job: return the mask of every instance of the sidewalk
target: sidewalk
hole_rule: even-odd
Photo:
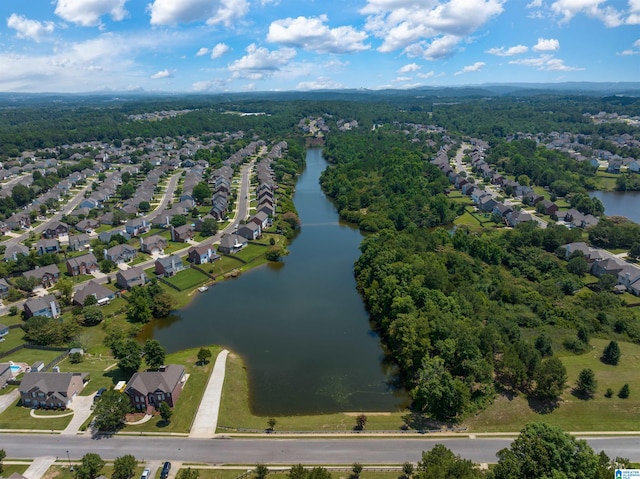
[[[216,432],[221,397],[226,367],[226,361],[229,351],[225,349],[218,354],[213,370],[211,374],[194,420],[189,436],[191,438],[209,438],[214,436]]]
[[[57,458],[52,456],[43,456],[35,459],[28,468],[23,475],[25,477],[28,479],[39,479],[43,477],[43,476],[54,462],[55,462]]]

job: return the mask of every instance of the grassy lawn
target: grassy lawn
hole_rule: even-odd
[[[26,464],[7,464],[3,464],[2,473],[4,477],[8,477],[15,473],[22,474],[26,471],[29,466]]]
[[[17,363],[21,361],[30,365],[37,361],[41,361],[45,364],[47,364],[62,353],[59,351],[52,351],[24,348],[3,359],[3,362],[13,361]]]
[[[20,400],[18,400],[14,406],[7,409],[0,416],[0,429],[20,429],[51,430],[63,430],[69,423],[73,416],[71,415],[59,418],[51,417],[44,417],[34,418],[30,416],[30,408],[19,406]],[[66,411],[38,411],[37,414],[41,416],[62,414]]]
[[[264,246],[253,244],[249,244],[239,252],[235,254],[235,256],[247,262],[253,261],[260,256],[266,254],[266,247]]]
[[[67,462],[67,457],[60,458],[57,463],[51,466],[43,477],[47,479],[76,479],[76,475],[75,472],[70,471]],[[110,478],[114,470],[112,465],[105,465],[99,473],[99,475],[103,475]],[[134,470],[133,478],[139,478],[144,468],[142,464]],[[72,462],[76,463],[82,458],[72,458]],[[127,454],[124,451],[122,455]]]
[[[0,352],[8,351],[26,342],[23,340],[24,332],[20,327],[15,329],[11,329],[7,335],[5,336],[3,341],[0,341]]]
[[[16,324],[21,324],[24,322],[23,321],[20,314],[17,314],[13,316],[10,315],[0,316],[0,324],[3,324],[9,326]]]
[[[217,354],[221,351],[219,347],[211,346],[212,358],[206,365],[197,365],[197,349],[191,349],[167,355],[166,364],[183,364],[189,377],[174,409],[171,422],[167,426],[158,415],[146,423],[135,426],[128,426],[124,429],[128,432],[144,431],[149,432],[169,432],[188,433],[198,408]]]
[[[80,395],[87,396],[92,394],[102,387],[109,388],[113,386],[119,381],[129,379],[129,377],[124,375],[118,367],[109,368],[118,361],[109,356],[84,354],[83,361],[77,364],[72,364],[67,357],[58,364],[62,372],[88,372],[90,375],[90,380],[86,385]],[[109,370],[105,371],[108,367]]]
[[[627,292],[625,292],[619,296],[622,300],[626,302],[627,305],[636,305],[640,304],[640,297],[639,297]]]
[[[218,432],[222,433],[229,430],[220,427],[242,428],[262,430],[267,428],[268,417],[256,416],[251,412],[249,402],[249,387],[246,369],[242,360],[239,356],[232,353],[227,358],[225,378],[220,408]],[[356,423],[356,414],[339,413],[325,415],[276,417],[276,430],[285,431],[343,431],[352,430]],[[367,430],[399,430],[403,425],[402,412],[394,412],[392,413],[367,413]]]
[[[181,289],[182,291],[193,288],[200,285],[205,282],[211,279],[199,271],[193,268],[188,268],[184,270],[179,272],[173,277],[166,278],[167,281],[172,284]]]
[[[619,343],[622,354],[619,366],[611,366],[602,363],[599,358],[608,341],[599,339],[591,339],[592,349],[586,354],[560,357],[567,370],[569,387],[565,390],[558,408],[547,414],[536,412],[530,405],[525,397],[521,395],[509,399],[503,396],[499,397],[487,410],[464,422],[473,431],[519,431],[527,422],[540,421],[559,426],[568,431],[628,431],[637,429],[637,415],[640,408],[640,393],[637,389],[640,366],[640,346],[629,343]],[[575,385],[579,372],[585,368],[592,368],[599,383],[594,399],[586,401],[576,398],[570,390]],[[616,394],[626,382],[631,386],[631,396],[627,399],[619,399]],[[610,398],[603,397],[607,388],[614,390],[614,396]]]
[[[246,469],[197,469],[197,467],[192,467],[199,471],[199,479],[234,479],[246,471]],[[362,479],[397,479],[401,474],[401,470],[393,471],[372,471],[368,472],[365,467],[359,477]],[[337,470],[331,468],[329,471],[333,479],[348,479],[352,477],[352,472],[349,465],[344,468]],[[277,466],[277,469],[270,467],[270,472],[267,477],[270,479],[288,479],[288,466],[285,470],[281,469],[285,466]],[[256,479],[256,474],[247,476],[247,479]],[[313,466],[306,466],[307,469],[311,469]],[[183,466],[182,469],[187,468]]]

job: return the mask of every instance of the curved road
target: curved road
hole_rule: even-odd
[[[401,464],[406,461],[415,462],[419,460],[423,451],[428,450],[436,444],[443,444],[456,453],[477,463],[487,463],[496,462],[496,452],[510,445],[512,439],[498,438],[471,439],[467,438],[436,438],[298,439],[199,439],[118,436],[93,440],[81,436],[58,438],[60,436],[20,434],[2,434],[0,438],[8,457],[26,459],[44,456],[54,456],[62,459],[67,457],[67,450],[71,459],[78,459],[88,452],[93,452],[108,460],[127,454],[133,454],[138,460],[197,462],[212,464],[297,464],[351,464],[355,461],[365,464]],[[626,437],[622,438],[588,438],[588,443],[598,452],[603,450],[611,457],[621,456],[636,461],[640,460],[640,437]]]

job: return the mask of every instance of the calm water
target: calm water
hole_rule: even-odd
[[[590,195],[601,200],[605,208],[605,216],[624,216],[637,223],[640,223],[640,191],[614,192],[595,191]]]
[[[211,344],[223,345],[244,356],[249,375],[252,407],[255,413],[265,415],[319,413],[346,411],[385,411],[398,409],[405,404],[405,396],[392,390],[393,375],[383,364],[384,356],[377,335],[370,330],[368,315],[356,290],[352,266],[359,253],[358,247],[362,237],[357,229],[338,223],[338,213],[321,191],[318,180],[326,165],[319,149],[307,151],[307,168],[299,178],[294,199],[302,224],[301,232],[289,247],[290,253],[278,264],[259,268],[244,274],[238,279],[220,283],[201,294],[187,307],[177,312],[177,316],[153,323],[152,335],[171,351]]]

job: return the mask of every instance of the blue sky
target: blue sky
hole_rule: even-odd
[[[39,92],[83,92],[113,90],[136,90],[178,92],[199,92],[305,90],[325,88],[402,88],[511,82],[640,81],[640,0],[185,0],[5,0],[0,3],[0,91]]]

